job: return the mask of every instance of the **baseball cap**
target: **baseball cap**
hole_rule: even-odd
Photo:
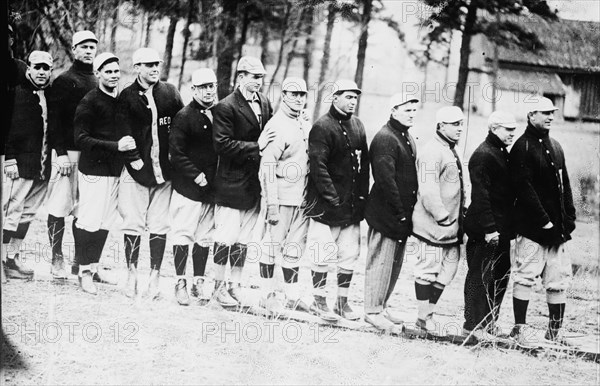
[[[115,55],[109,52],[104,52],[98,55],[97,55],[93,62],[93,70],[96,71],[100,70],[105,64],[112,62],[119,62],[119,58]]]
[[[494,111],[488,118],[488,127],[499,125],[508,128],[516,128],[517,126],[516,120],[513,114],[509,112],[501,111]]]
[[[132,64],[134,65],[142,63],[150,63],[163,62],[159,55],[157,51],[151,48],[143,47],[135,51],[132,56]]]
[[[439,109],[436,113],[436,123],[453,123],[464,119],[464,115],[462,111],[459,107],[455,106],[446,106]]]
[[[282,86],[282,91],[302,92],[306,93],[308,92],[306,83],[302,78],[296,77],[289,77],[285,79],[284,80]]]
[[[28,60],[32,65],[35,64],[39,64],[41,63],[46,64],[51,67],[52,67],[53,63],[53,59],[51,55],[48,52],[35,50],[37,51],[32,51],[30,55],[29,56]]]
[[[398,106],[405,104],[409,102],[419,102],[419,99],[412,94],[406,93],[407,92],[403,93],[397,93],[391,96],[389,102],[389,106],[390,110]]]
[[[254,57],[248,56],[244,56],[238,61],[237,68],[237,73],[242,71],[247,72],[252,74],[265,75],[266,71],[263,65],[259,59]]]
[[[212,83],[216,83],[217,79],[215,74],[213,70],[208,68],[201,68],[196,70],[192,74],[192,85],[199,86],[205,84]]]
[[[88,30],[82,30],[84,31],[79,31],[73,34],[72,41],[72,46],[75,46],[86,41],[93,41],[98,44],[98,40],[93,32]]]
[[[339,79],[335,81],[335,86],[337,86],[337,90],[333,93],[336,94],[341,93],[345,91],[353,91],[360,95],[362,92],[355,82],[351,80],[347,79]]]
[[[540,97],[537,102],[537,103],[532,104],[529,108],[528,112],[537,112],[535,111],[544,112],[554,111],[558,110],[558,108],[554,106],[552,101],[548,98],[544,97]]]

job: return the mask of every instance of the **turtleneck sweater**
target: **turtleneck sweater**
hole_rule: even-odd
[[[76,108],[83,97],[90,91],[94,89],[98,86],[98,82],[93,72],[92,65],[75,60],[70,68],[57,77],[53,83],[53,97],[49,102],[49,107],[53,112],[54,119],[49,122],[50,126],[50,130],[54,133],[52,146],[56,151],[58,155],[66,155],[68,150],[78,150],[75,144],[74,137],[74,119]]]
[[[279,109],[267,123],[262,135],[266,135],[270,132],[275,132],[275,138],[262,152],[259,175],[262,189],[262,194],[266,199],[268,205],[278,205],[299,206],[303,203],[308,171],[307,139],[310,128],[309,123],[300,117],[300,111],[294,111],[284,101]]]

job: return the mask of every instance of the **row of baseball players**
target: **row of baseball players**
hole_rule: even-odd
[[[284,306],[316,314],[326,320],[361,318],[348,303],[348,292],[360,251],[360,223],[365,217],[369,226],[364,301],[364,320],[383,331],[396,330],[403,320],[387,304],[399,275],[406,249],[416,254],[415,291],[418,304],[417,327],[432,332],[439,328],[433,318],[436,303],[457,272],[461,245],[466,231],[468,272],[465,284],[465,331],[497,333],[495,325],[511,271],[510,242],[516,238],[512,267],[515,326],[510,334],[521,341],[532,337],[525,331],[528,300],[536,277],[543,275],[550,317],[546,338],[556,340],[562,323],[571,271],[564,245],[574,228],[575,212],[562,148],[548,134],[556,109],[546,97],[531,107],[525,132],[508,153],[517,124],[512,114],[498,111],[489,117],[489,135],[468,161],[473,194],[467,211],[462,161],[455,147],[462,131],[464,116],[458,107],[442,107],[436,114],[436,136],[418,151],[410,133],[419,100],[412,95],[396,94],[390,99],[390,117],[368,147],[363,123],[353,114],[361,91],[353,81],[338,80],[330,109],[311,126],[303,112],[307,97],[306,83],[301,78],[288,78],[283,81],[280,108],[274,115],[269,100],[259,92],[266,70],[257,58],[242,57],[237,64],[235,91],[216,104],[217,76],[205,67],[192,73],[192,101],[185,107],[175,86],[159,80],[161,59],[156,51],[144,47],[132,54],[136,80],[119,94],[120,60],[110,52],[95,56],[97,39],[89,30],[73,34],[74,65],[49,86],[52,58],[47,52],[35,51],[29,57],[25,82],[15,87],[12,123],[6,149],[4,199],[6,268],[10,277],[27,277],[33,273],[18,260],[19,246],[35,213],[47,195],[49,237],[53,248],[52,274],[59,278],[66,277],[61,247],[65,215],[74,214],[75,266],[83,291],[97,293],[94,281],[112,282],[97,266],[110,228],[121,214],[128,270],[127,295],[137,294],[137,268],[141,235],[148,229],[151,269],[148,292],[152,298],[158,296],[158,280],[168,232],[172,241],[176,275],[175,296],[180,305],[190,304],[185,270],[191,244],[193,268],[192,296],[201,297],[206,266],[212,245],[215,283],[214,299],[227,308],[243,302],[242,273],[250,244],[259,245],[262,306],[275,313]],[[304,301],[297,283],[301,256],[309,258],[314,293],[310,305]],[[327,304],[325,288],[330,264],[337,267],[337,298],[332,311]],[[275,261],[282,266],[286,299],[276,296],[273,282]],[[375,181],[369,193],[369,169]],[[227,263],[231,272],[226,282]]]

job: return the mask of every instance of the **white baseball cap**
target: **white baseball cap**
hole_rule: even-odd
[[[538,101],[530,106],[528,110],[528,112],[537,112],[535,111],[544,112],[554,111],[558,110],[558,108],[554,106],[553,102],[548,98],[544,97],[539,97]]]
[[[459,107],[455,106],[446,106],[439,109],[436,113],[436,123],[452,123],[457,122],[464,119],[464,115],[462,111]]]
[[[504,111],[495,111],[488,117],[488,127],[499,125],[508,128],[517,128],[517,123],[515,117],[512,113]]]
[[[93,70],[96,71],[100,70],[104,65],[110,62],[119,62],[119,58],[115,55],[112,53],[108,52],[104,52],[96,56],[93,62]]]
[[[73,34],[72,41],[72,45],[73,47],[77,45],[86,41],[92,41],[98,44],[98,40],[93,32],[88,30],[82,30],[84,31],[79,31]]]
[[[361,90],[354,81],[347,79],[339,79],[335,81],[334,93],[337,94],[342,93],[345,91],[353,91],[360,95],[362,92]]]
[[[213,70],[208,68],[201,68],[196,70],[192,74],[192,83],[194,86],[198,86],[210,83],[216,83],[217,79],[215,74]]]
[[[265,75],[266,71],[262,63],[258,58],[249,56],[244,56],[238,61],[237,68],[237,72],[242,72],[240,71],[251,73],[249,74]]]
[[[46,64],[51,67],[53,66],[53,59],[50,53],[43,51],[35,50],[37,51],[32,51],[30,55],[29,56],[28,60],[32,65],[41,63]]]
[[[133,53],[132,58],[132,64],[134,65],[144,63],[150,63],[163,62],[159,55],[157,51],[151,48],[147,47],[143,47],[138,49]]]
[[[307,93],[308,92],[306,83],[303,78],[295,77],[288,77],[283,81],[282,86],[282,91],[301,92]]]
[[[412,94],[404,92],[405,93],[397,93],[391,96],[389,102],[389,109],[391,110],[398,106],[405,104],[409,102],[419,102],[419,99]]]

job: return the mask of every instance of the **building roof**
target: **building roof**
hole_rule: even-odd
[[[600,23],[596,22],[562,19],[554,21],[549,21],[535,15],[530,16],[520,16],[516,22],[525,29],[536,34],[538,38],[545,47],[536,51],[518,47],[499,47],[499,60],[502,62],[590,72],[600,72]]]
[[[499,68],[497,82],[500,89],[544,95],[546,94],[553,95],[565,95],[565,86],[558,75],[555,73],[547,72],[525,71],[514,69]]]

